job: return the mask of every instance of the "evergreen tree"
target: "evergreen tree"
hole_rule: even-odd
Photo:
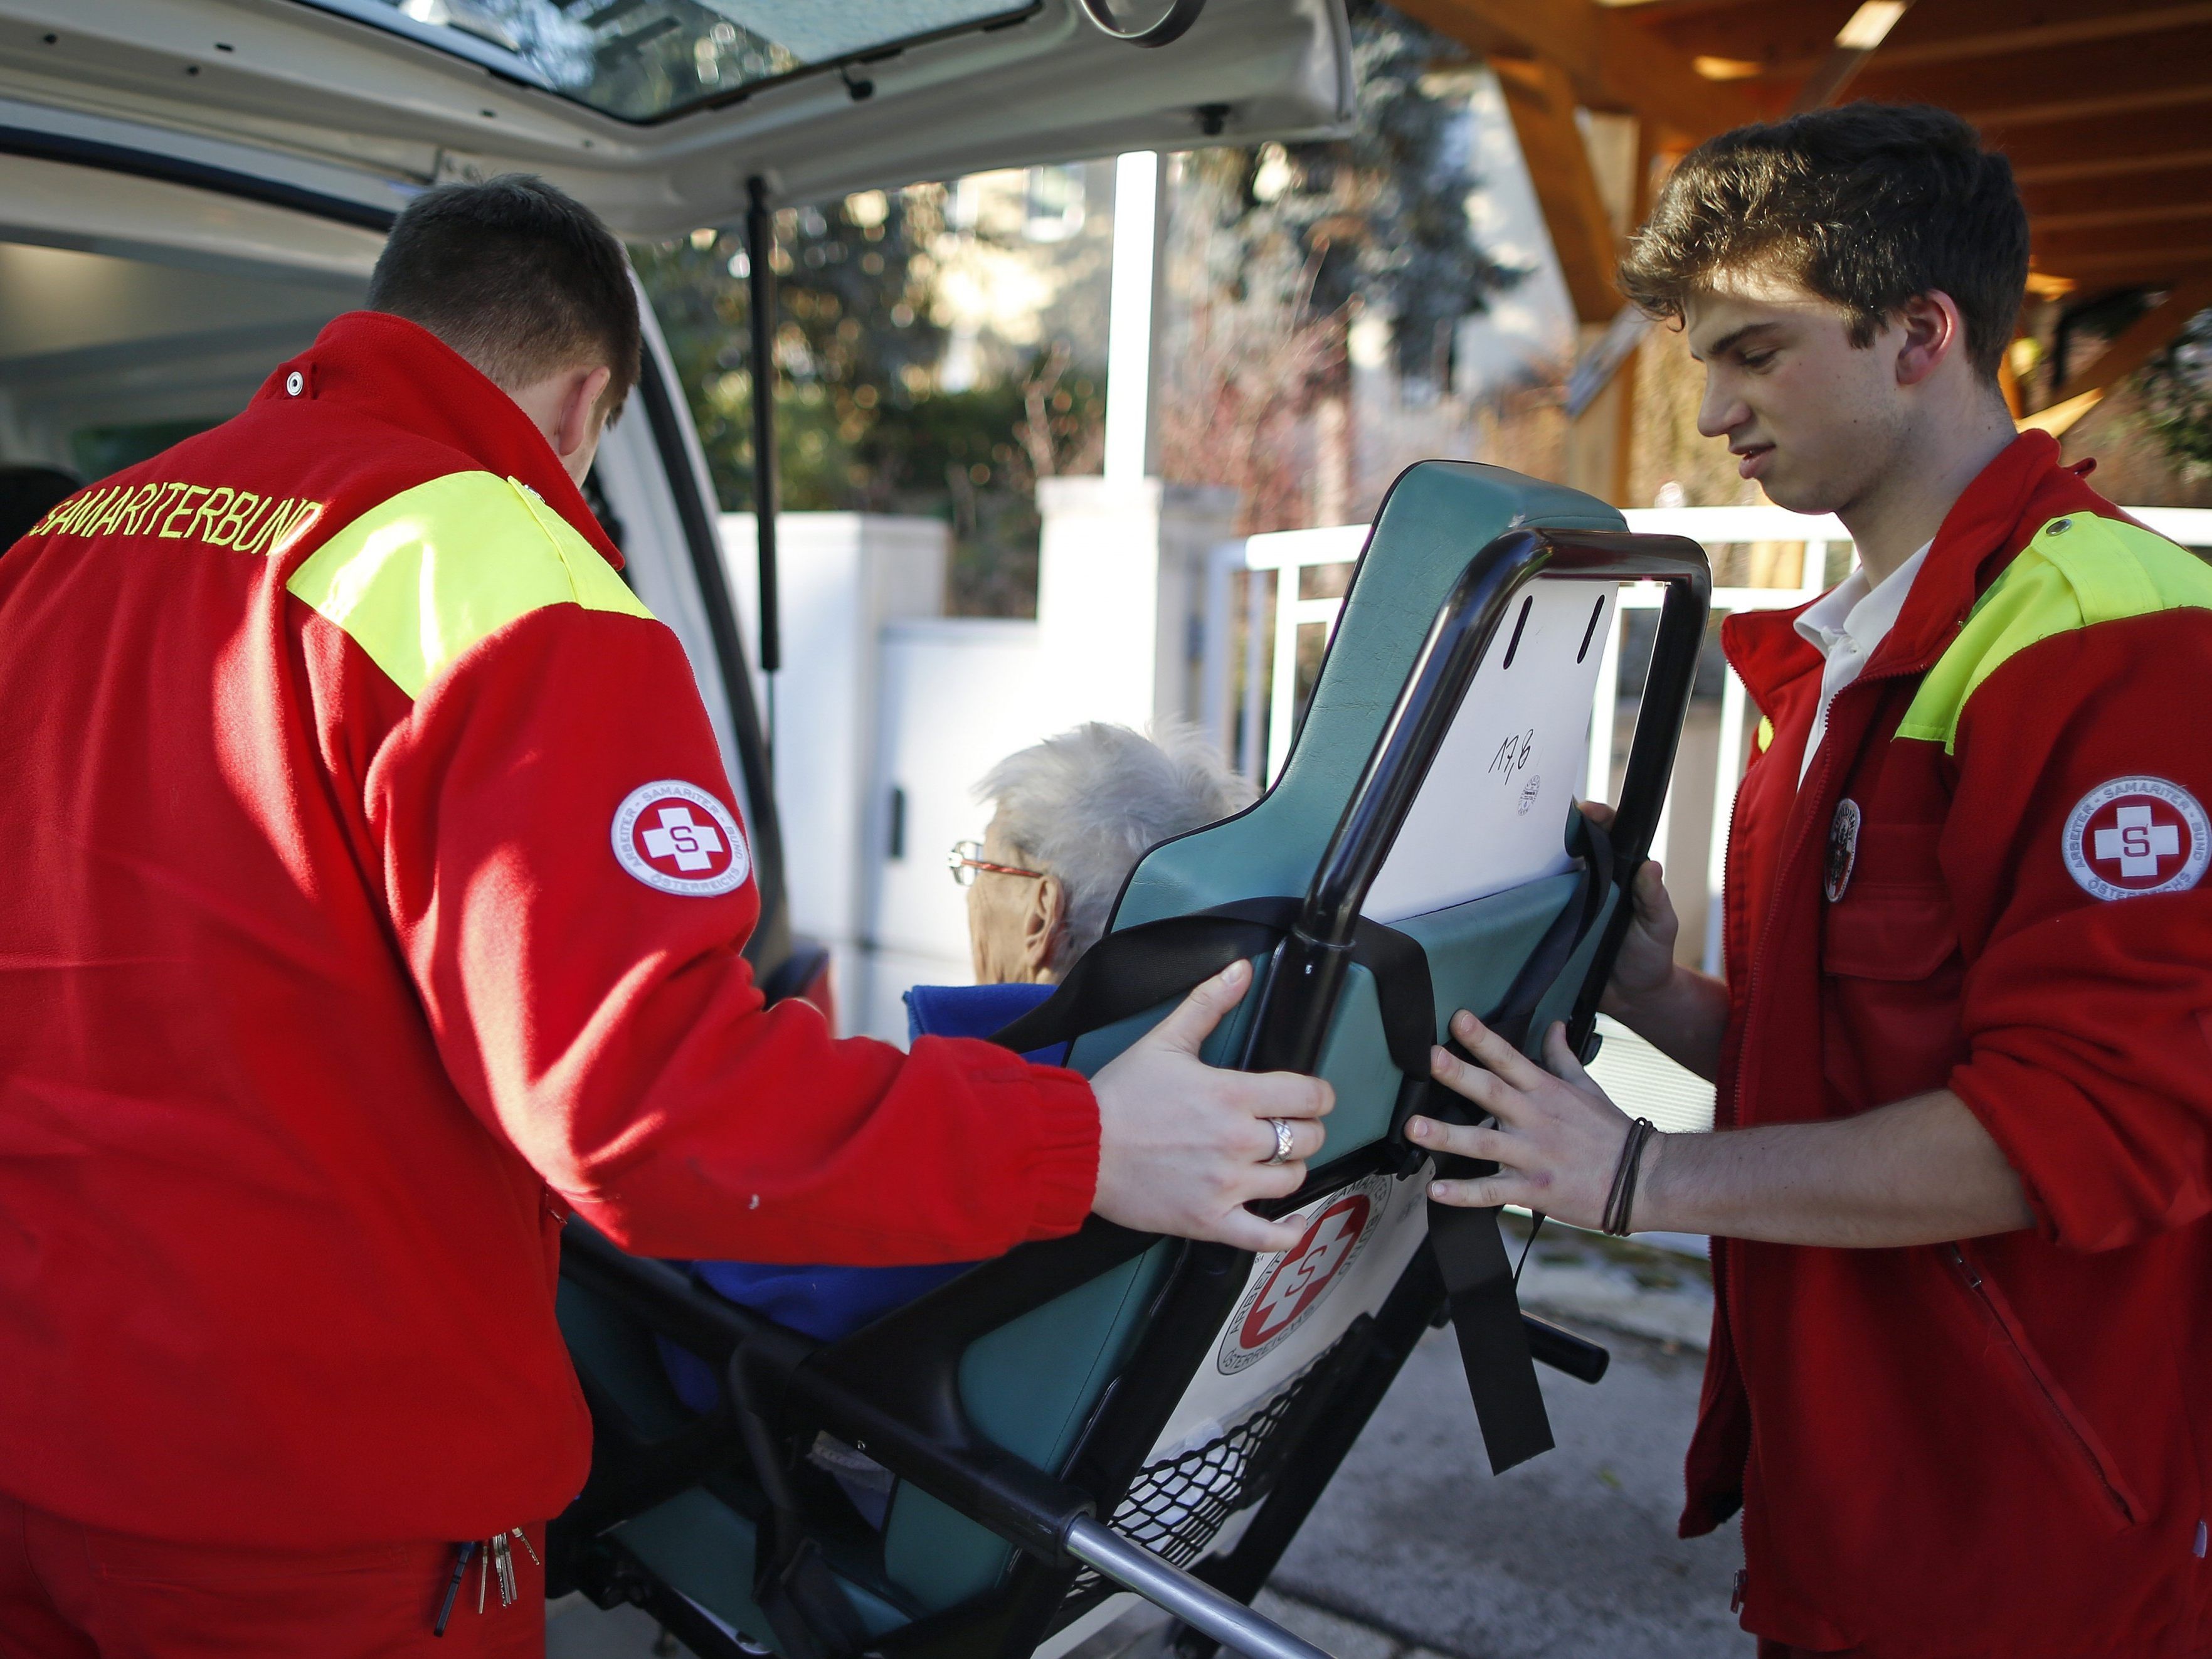
[[[2142,385],[2144,422],[2185,476],[2197,478],[2212,475],[2212,308],[2197,313],[2176,339],[2142,372]]]
[[[1027,375],[951,393],[936,383],[945,331],[932,319],[933,248],[945,231],[945,190],[928,185],[779,211],[776,219],[778,423],[781,499],[785,508],[913,514],[947,520],[954,544],[950,606],[956,614],[1033,614],[1038,535],[1034,481],[1042,474],[1094,467],[1103,411],[1100,385],[1056,348],[1040,352]],[[690,404],[722,507],[749,511],[754,488],[747,254],[741,230],[708,231],[632,251]]]
[[[1489,299],[1525,274],[1491,258],[1474,236],[1465,204],[1478,183],[1462,146],[1462,106],[1425,85],[1435,64],[1459,50],[1452,42],[1376,0],[1352,0],[1350,9],[1358,112],[1357,130],[1342,140],[1226,152],[1212,168],[1232,167],[1237,177],[1227,200],[1232,221],[1255,248],[1278,230],[1289,234],[1299,252],[1306,285],[1301,303],[1308,317],[1343,316],[1357,307],[1374,307],[1388,318],[1397,371],[1407,380],[1437,381],[1448,376],[1451,337],[1462,318],[1485,311]]]

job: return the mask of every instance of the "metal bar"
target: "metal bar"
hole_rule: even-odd
[[[758,563],[759,666],[764,676],[775,676],[781,665],[776,530],[780,491],[775,413],[776,374],[774,346],[776,290],[773,267],[774,228],[765,179],[757,174],[748,179],[747,241],[754,467],[754,503]]]
[[[1817,585],[1809,592],[1797,588],[1716,587],[1711,592],[1711,606],[1715,612],[1794,608],[1821,591]],[[1650,585],[1641,584],[1624,588],[1619,603],[1622,611],[1662,609],[1665,594]]]
[[[1626,508],[1622,514],[1632,532],[1686,535],[1708,545],[1753,541],[1790,541],[1817,538],[1847,540],[1849,533],[1832,514],[1803,514],[1763,504],[1715,507]]]
[[[1063,1543],[1067,1553],[1248,1659],[1334,1659],[1326,1650],[1297,1637],[1244,1605],[1136,1546],[1096,1520],[1081,1518],[1070,1526]]]
[[[1804,543],[1801,567],[1801,579],[1798,596],[1802,599],[1817,597],[1826,587],[1825,573],[1828,540],[1809,538]]]
[[[1620,650],[1628,599],[1633,590],[1626,584],[1618,592],[1620,596],[1602,645],[1593,696],[1593,717],[1583,799],[1592,801],[1613,800],[1612,759],[1617,720]]]
[[[1244,668],[1238,753],[1239,770],[1257,785],[1267,777],[1261,750],[1266,694],[1263,690],[1268,596],[1266,573],[1249,567],[1245,575],[1246,622]]]
[[[1229,703],[1231,676],[1231,598],[1233,571],[1241,566],[1243,549],[1238,542],[1225,542],[1212,547],[1206,555],[1203,600],[1200,631],[1200,726],[1224,755],[1230,752],[1233,736]]]
[[[1723,948],[1723,902],[1728,846],[1735,790],[1742,768],[1742,730],[1747,710],[1747,690],[1732,667],[1726,671],[1718,737],[1711,836],[1709,839],[1706,876],[1707,907],[1702,966],[1707,974],[1721,972]]]
[[[1275,599],[1274,652],[1271,672],[1272,691],[1266,780],[1271,784],[1279,776],[1288,754],[1294,734],[1296,714],[1297,640],[1299,575],[1297,568],[1285,568],[1278,573]]]

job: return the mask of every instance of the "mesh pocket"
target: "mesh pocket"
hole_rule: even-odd
[[[1112,1515],[1110,1524],[1116,1532],[1176,1567],[1188,1566],[1203,1553],[1231,1515],[1265,1498],[1279,1479],[1297,1436],[1289,1431],[1298,1420],[1297,1407],[1328,1368],[1316,1364],[1222,1436],[1141,1469]],[[1088,1596],[1102,1584],[1096,1572],[1087,1568],[1079,1574],[1069,1591],[1070,1599]]]

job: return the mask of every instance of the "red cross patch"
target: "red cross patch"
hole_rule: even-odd
[[[2197,884],[2212,860],[2212,827],[2203,807],[2188,791],[2164,779],[2138,775],[2115,779],[2089,792],[2074,808],[2063,830],[2062,849],[2069,872],[2085,892],[2106,901],[2188,889]]]
[[[1270,1264],[1263,1258],[1220,1340],[1216,1365],[1223,1375],[1237,1375],[1267,1356],[1308,1322],[1364,1249],[1389,1206],[1392,1180],[1388,1176],[1370,1177],[1319,1204],[1297,1244]]]
[[[619,863],[634,878],[659,891],[689,896],[711,896],[735,890],[750,873],[749,851],[733,814],[711,793],[682,781],[664,780],[640,787],[626,797],[616,812],[611,832],[612,848]]]

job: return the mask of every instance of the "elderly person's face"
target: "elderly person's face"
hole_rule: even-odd
[[[986,869],[976,871],[967,896],[974,974],[978,983],[1051,982],[1057,977],[1052,963],[1065,913],[1065,890],[1060,878],[1048,872],[1034,875],[1017,875]],[[1035,860],[1007,838],[1002,811],[995,812],[984,838],[981,858],[988,863],[1036,871]]]

